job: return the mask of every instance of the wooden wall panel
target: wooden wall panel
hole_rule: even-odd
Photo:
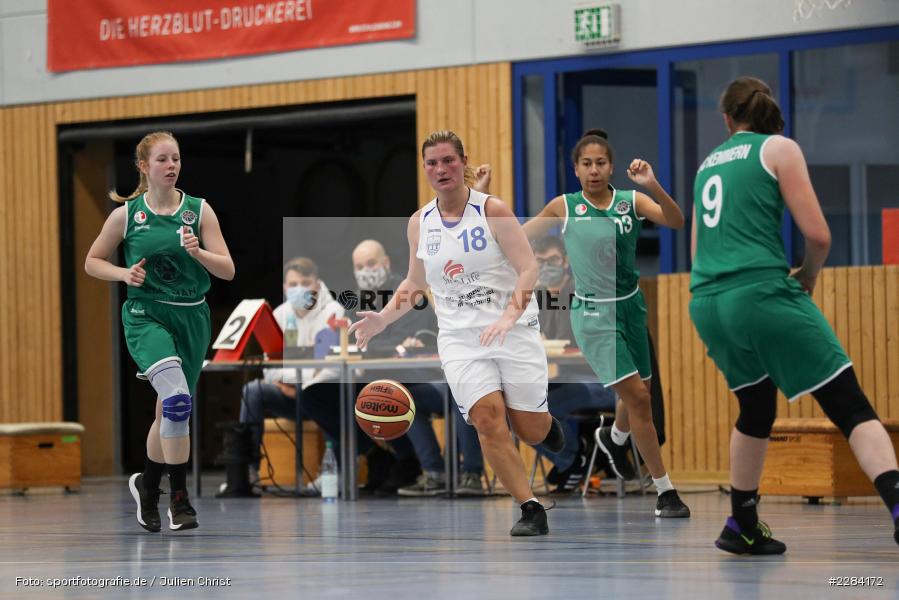
[[[887,372],[887,390],[885,395],[887,404],[888,416],[894,418],[899,417],[899,266],[892,265],[883,268],[886,273],[885,287],[887,354],[887,362],[885,367]]]
[[[0,351],[5,355],[14,347],[12,302],[13,294],[12,278],[14,273],[12,262],[3,258],[11,256],[14,221],[11,217],[12,204],[0,198]],[[12,175],[13,146],[7,143],[11,136],[10,124],[12,119],[11,111],[1,111],[0,116],[0,150],[0,193],[6,194],[9,190],[9,181]],[[13,381],[12,363],[10,359],[0,360],[0,422],[11,422],[12,397]]]
[[[512,200],[512,163],[511,65],[501,63],[464,67],[172,93],[63,102],[0,108],[0,297],[0,418],[0,422],[55,421],[62,419],[60,259],[56,128],[60,125],[274,107],[395,96],[416,97],[416,142],[418,146],[433,129],[452,129],[463,139],[473,164],[493,163],[495,176],[490,190],[511,204]],[[427,202],[432,194],[419,167],[419,203]],[[86,284],[106,289],[104,283],[91,281]],[[108,318],[118,318],[116,309]]]
[[[62,419],[59,272],[59,217],[56,172],[55,126],[52,109],[46,105],[7,108],[0,111],[0,169],[0,221],[3,229],[0,274],[0,360],[0,421],[11,422],[38,420],[57,421]]]
[[[723,378],[705,354],[705,350],[685,312],[689,301],[689,274],[664,275],[658,278],[658,348],[667,415],[666,432],[669,441],[663,449],[663,458],[670,471],[680,480],[728,481],[729,464],[728,450],[730,433],[738,413],[737,400],[728,390]],[[862,387],[882,418],[899,416],[899,266],[876,266],[872,267],[843,267],[824,270],[812,297],[836,332],[852,361]],[[809,394],[788,405],[781,394],[778,409],[779,416],[804,418],[824,416]]]

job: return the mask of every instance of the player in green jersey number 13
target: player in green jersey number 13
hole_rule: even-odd
[[[639,273],[635,266],[636,246],[644,219],[676,229],[684,225],[683,212],[656,179],[649,163],[639,158],[630,161],[626,174],[632,181],[649,191],[651,196],[638,191],[614,189],[610,184],[613,167],[613,152],[605,130],[588,130],[572,151],[573,166],[582,188],[579,192],[560,195],[549,202],[537,217],[525,224],[525,231],[530,239],[541,239],[552,227],[560,226],[575,280],[575,295],[570,312],[572,328],[578,346],[602,384],[613,388],[622,401],[617,408],[615,425],[596,429],[595,438],[617,476],[626,479],[634,475],[627,456],[626,443],[631,432],[659,493],[654,515],[660,517],[690,517],[689,508],[683,503],[669,478],[661,456],[657,432],[653,423],[650,392],[651,366],[647,329],[647,311],[639,285]]]

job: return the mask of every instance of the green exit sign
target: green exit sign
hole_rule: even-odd
[[[588,46],[613,44],[620,41],[620,4],[609,4],[596,6],[582,6],[574,9],[575,41]]]

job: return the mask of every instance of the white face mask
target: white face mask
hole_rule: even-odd
[[[316,293],[311,289],[300,285],[288,287],[286,291],[287,300],[295,310],[309,310],[315,305],[316,297]]]
[[[385,266],[381,266],[373,268],[367,268],[353,271],[357,284],[361,290],[375,290],[380,288],[387,280],[389,272]]]

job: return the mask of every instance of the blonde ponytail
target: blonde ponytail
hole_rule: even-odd
[[[124,203],[134,199],[147,191],[148,187],[146,176],[143,172],[140,172],[140,180],[138,186],[129,196],[120,196],[115,190],[111,190],[108,194],[109,198],[115,202]]]

